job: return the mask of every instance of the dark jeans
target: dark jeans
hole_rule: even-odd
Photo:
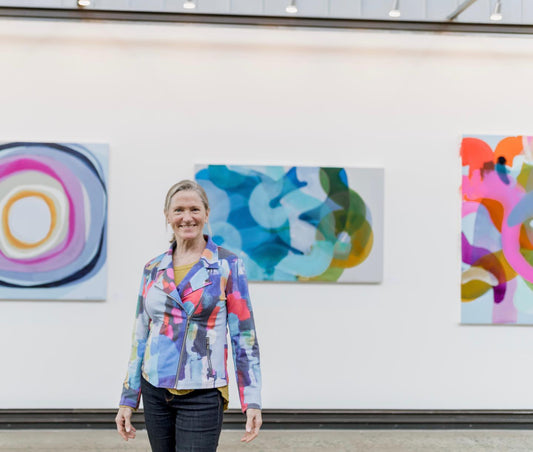
[[[153,452],[215,452],[217,448],[222,425],[223,413],[223,401],[220,392],[216,389],[199,389],[185,395],[174,395],[165,389],[155,387],[142,378],[141,391],[143,400],[145,421],[151,447]]]

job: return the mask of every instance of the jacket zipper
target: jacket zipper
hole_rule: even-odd
[[[211,358],[210,342],[209,337],[206,336],[206,351],[208,363],[207,376],[208,380],[210,378],[214,378],[212,365]]]
[[[176,390],[177,388],[179,377],[183,356],[184,351],[188,333],[188,328],[190,321],[191,318],[194,314],[199,305],[200,304],[197,304],[194,309],[190,316],[187,316],[187,320],[186,322],[184,336],[180,354],[175,382],[174,388],[175,386]]]
[[[185,327],[184,337],[181,349],[176,376],[174,387],[177,388],[179,377],[184,348],[185,347],[186,339],[188,332],[188,328],[190,320],[190,316],[187,315],[187,319]],[[182,309],[186,312],[184,308],[184,307],[180,301],[171,295],[167,293],[167,296],[176,302],[181,308]],[[196,306],[191,316],[191,318],[197,308]]]

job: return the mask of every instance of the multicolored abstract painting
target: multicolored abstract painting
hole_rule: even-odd
[[[533,136],[464,136],[461,147],[462,167],[462,312],[461,319],[463,323],[504,324],[533,324]]]
[[[106,246],[108,145],[93,144],[92,145],[22,142],[0,144],[0,298],[5,299],[106,299]]]
[[[384,174],[382,169],[315,167],[196,165],[196,180],[205,188],[210,200],[211,210],[209,220],[215,242],[243,258],[249,280],[269,281],[381,282],[382,277],[383,206]]]

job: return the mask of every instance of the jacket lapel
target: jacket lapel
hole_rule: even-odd
[[[218,253],[216,244],[208,237],[206,235],[207,241],[206,247],[204,250],[199,261],[191,270],[181,282],[178,287],[178,291],[182,297],[185,297],[193,292],[211,284],[210,274],[214,269],[218,269]]]
[[[196,291],[212,284],[210,277],[210,273],[218,269],[218,248],[211,238],[206,236],[207,240],[206,247],[199,260],[180,283],[177,288],[175,284],[173,262],[172,258],[174,247],[174,243],[160,261],[157,277],[154,285],[163,291],[183,308],[187,311],[189,315],[193,312],[199,302],[201,297],[192,297],[192,309],[186,309],[190,307],[183,303],[182,299]]]
[[[200,259],[182,281],[178,287],[178,291],[182,299],[186,298],[195,292],[213,283],[210,278],[210,273],[216,269],[218,269],[218,253],[216,244],[214,244],[208,236],[206,247]],[[191,301],[194,309],[200,301],[202,292],[201,292],[195,296],[190,297],[187,301]]]
[[[160,289],[182,306],[180,296],[175,284],[174,275],[173,263],[172,259],[173,247],[172,245],[160,262],[156,278],[154,285]]]

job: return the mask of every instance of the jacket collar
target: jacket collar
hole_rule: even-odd
[[[158,266],[157,274],[155,284],[172,298],[177,301],[181,301],[180,293],[184,296],[193,291],[210,284],[209,277],[209,269],[218,269],[218,247],[208,235],[203,235],[207,241],[206,246],[201,256],[199,261],[182,281],[176,289],[173,264],[172,258],[173,254],[177,242],[173,242],[168,250],[163,256]]]

